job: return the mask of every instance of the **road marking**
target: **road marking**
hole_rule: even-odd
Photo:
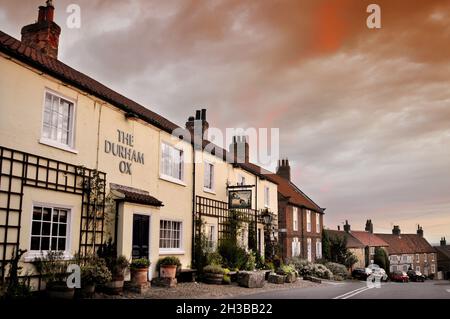
[[[349,297],[353,296],[369,289],[372,289],[372,287],[369,287],[365,286],[348,292],[344,294],[338,296],[332,299],[347,299]]]
[[[446,289],[447,292],[450,293],[450,289]]]

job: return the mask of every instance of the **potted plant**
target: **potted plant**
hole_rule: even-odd
[[[179,258],[173,256],[169,256],[163,258],[158,261],[158,265],[160,277],[165,278],[176,278],[177,268],[181,266],[181,264]]]
[[[81,267],[81,278],[82,292],[82,296],[87,297],[91,297],[95,293],[96,285],[102,285],[111,280],[112,276],[110,271],[107,267],[104,259],[96,257],[92,257],[87,259],[85,263]]]
[[[35,266],[38,272],[45,278],[47,295],[51,298],[60,299],[73,299],[75,292],[74,288],[69,288],[66,283],[68,262],[64,258],[63,252],[60,251],[56,252],[50,251],[43,256],[35,258]]]
[[[215,284],[219,285],[222,284],[224,277],[225,270],[219,265],[216,265],[212,264],[214,265],[209,265],[203,268],[204,275],[204,279],[205,283],[210,284]]]
[[[151,263],[150,262],[147,258],[142,258],[138,259],[133,259],[130,265],[131,277],[131,281],[133,284],[140,285],[147,283],[148,279],[148,269]]]
[[[104,259],[106,264],[111,273],[112,277],[110,281],[106,282],[104,286],[107,293],[115,294],[119,294],[123,291],[124,281],[124,271],[128,268],[130,264],[127,258],[122,255],[118,256],[115,243],[114,245],[111,238],[108,243],[103,244],[98,251],[98,255]]]

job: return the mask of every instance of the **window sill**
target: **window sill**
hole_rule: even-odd
[[[68,152],[75,154],[78,154],[78,151],[66,145],[61,144],[51,140],[43,138],[42,137],[39,141],[40,145],[41,144],[55,148]]]
[[[166,175],[160,174],[159,178],[168,182],[170,182],[181,186],[185,186],[186,188],[187,184],[183,181]]]
[[[216,194],[215,190],[214,190],[207,188],[204,187],[203,190],[204,192],[209,193],[215,195],[216,195]]]
[[[28,263],[32,263],[32,262],[36,261],[37,258],[44,258],[47,256],[48,252],[49,251],[29,251],[31,252],[27,252],[24,256],[24,261]],[[73,259],[73,255],[66,251],[63,254],[63,260],[69,260]]]
[[[185,253],[185,251],[183,250],[160,250],[159,253],[159,255],[184,255]]]

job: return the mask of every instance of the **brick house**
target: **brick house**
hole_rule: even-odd
[[[422,272],[422,273],[427,276],[437,273],[437,256],[436,251],[427,241],[423,236],[423,229],[419,225],[416,234],[401,234],[400,226],[394,226],[391,234],[375,234],[389,245],[387,249],[390,261],[390,272],[398,270],[406,271],[411,267],[415,270]]]
[[[365,254],[364,255],[364,260],[365,266],[369,265],[369,264],[373,263],[376,248],[382,248],[387,251],[389,245],[382,239],[380,237],[373,234],[373,225],[371,220],[367,220],[366,224],[365,231],[350,231],[350,225],[346,224],[344,228],[348,227],[348,232],[351,232],[351,235],[364,245]]]
[[[437,263],[438,271],[443,273],[444,279],[450,279],[450,245],[447,245],[445,237],[443,237],[440,242],[440,246],[433,247],[436,249],[437,253]]]
[[[339,230],[325,230],[327,233],[330,239],[335,238],[346,238],[347,242],[346,247],[351,253],[357,257],[358,261],[357,263],[353,265],[352,269],[357,268],[364,268],[366,259],[365,254],[365,245],[362,243],[349,232],[338,229]]]
[[[289,160],[288,159],[279,161],[276,174],[268,174],[274,181],[278,183],[278,213],[279,239],[281,246],[281,254],[284,259],[296,256],[313,261],[322,257],[322,237],[324,209],[319,206],[313,201],[295,185],[291,181]]]

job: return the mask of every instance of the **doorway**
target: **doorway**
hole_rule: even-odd
[[[149,248],[150,216],[145,215],[133,214],[133,230],[132,253],[132,258],[137,259],[144,258],[149,259]]]

